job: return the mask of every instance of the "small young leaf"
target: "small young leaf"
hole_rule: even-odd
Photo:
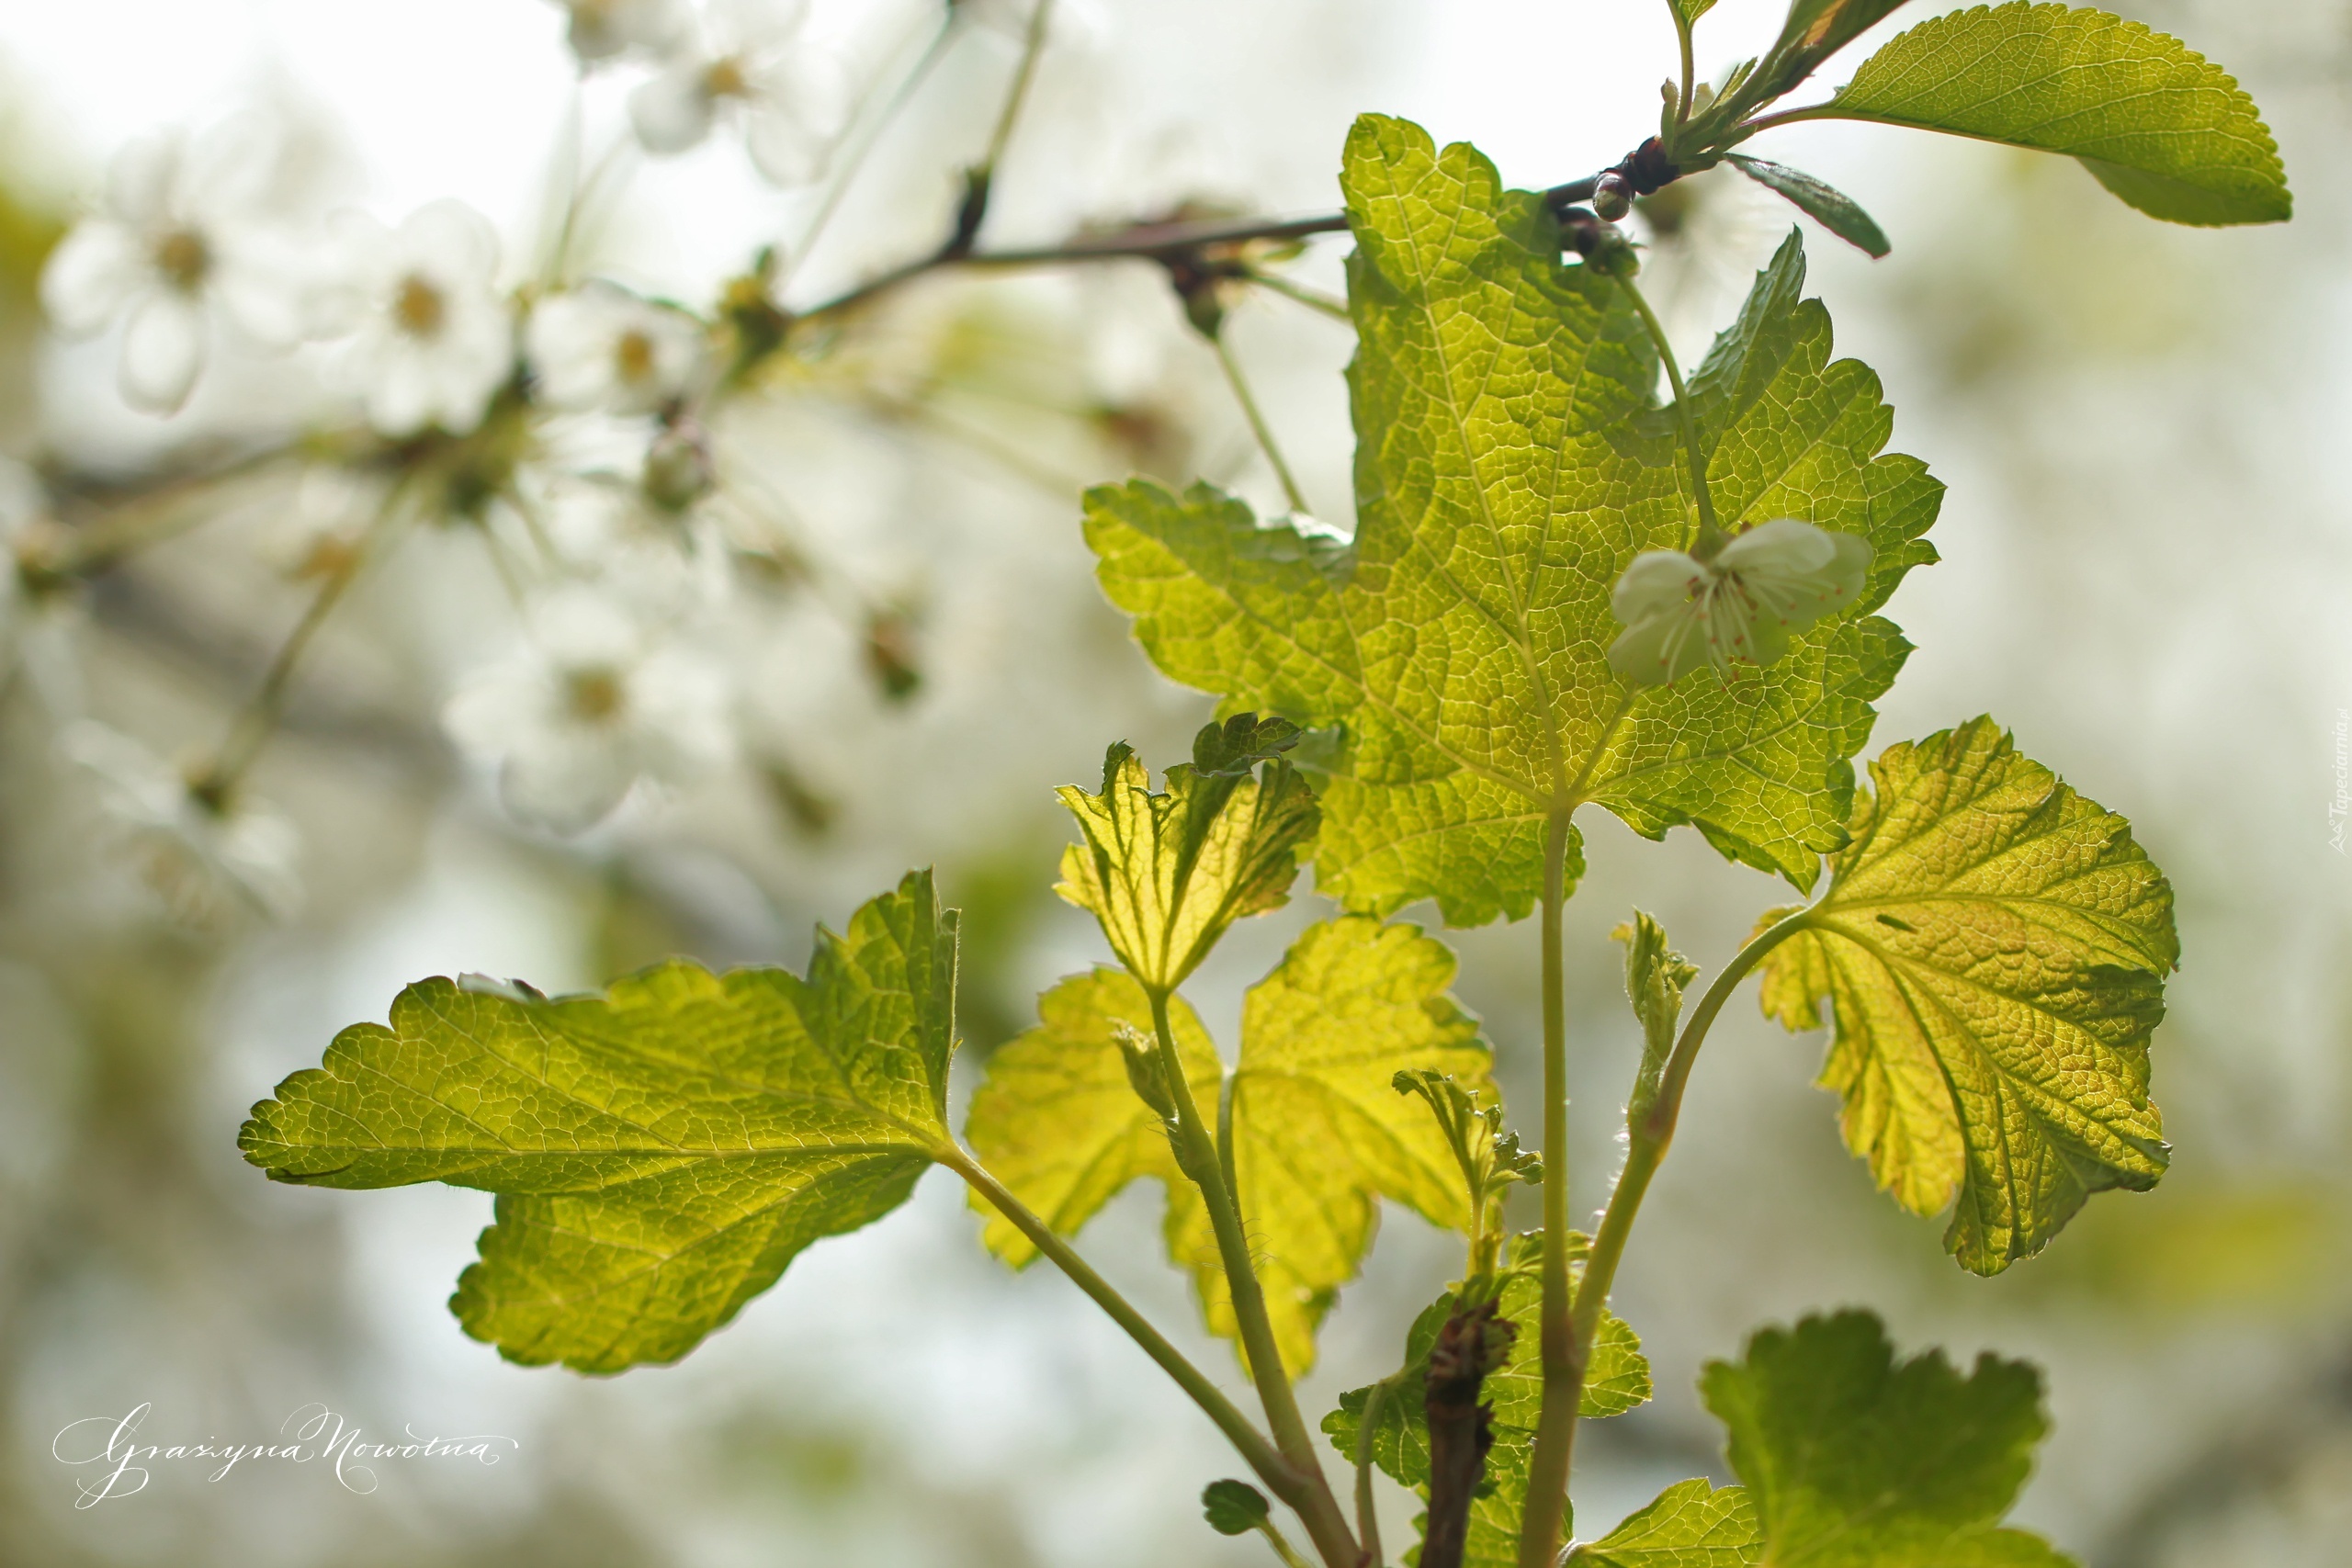
[[[1685,990],[1698,972],[1681,954],[1668,948],[1665,931],[1652,917],[1637,909],[1634,921],[1616,927],[1611,939],[1626,943],[1625,983],[1630,1001],[1645,1032],[1644,1053],[1628,1115],[1638,1119],[1655,1102],[1664,1066],[1672,1049]]]
[[[1763,1540],[1748,1492],[1741,1486],[1717,1488],[1702,1478],[1676,1483],[1599,1540],[1579,1545],[1568,1555],[1567,1563],[1604,1565],[1608,1568],[1750,1568],[1761,1561]]]
[[[1057,894],[1097,915],[1114,951],[1137,980],[1158,991],[1171,991],[1201,962],[1233,920],[1283,905],[1298,871],[1298,855],[1314,836],[1318,818],[1313,794],[1287,762],[1275,759],[1253,774],[1264,726],[1247,715],[1226,726],[1207,726],[1194,745],[1208,765],[1179,764],[1167,770],[1164,793],[1152,794],[1145,767],[1124,743],[1109,749],[1100,795],[1068,785],[1057,792],[1076,819],[1086,842],[1066,850]],[[1278,719],[1273,729],[1285,743],[1296,731]]]
[[[1874,220],[1851,198],[1815,176],[1785,165],[1738,153],[1727,153],[1724,160],[1755,181],[1784,197],[1833,233],[1878,260],[1891,253],[1891,243]]]
[[[1294,1376],[1312,1364],[1316,1327],[1370,1247],[1384,1195],[1448,1227],[1468,1221],[1462,1176],[1442,1133],[1423,1104],[1397,1094],[1392,1083],[1400,1069],[1442,1073],[1492,1099],[1491,1059],[1474,1021],[1446,994],[1455,969],[1451,952],[1413,927],[1349,917],[1310,927],[1244,1001],[1240,1060],[1229,1088],[1234,1175],[1277,1340]],[[1170,1256],[1193,1271],[1211,1330],[1231,1337],[1237,1332],[1210,1218],[1196,1187],[1180,1177],[1160,1124],[1128,1086],[1113,1024],[1151,1026],[1147,998],[1127,977],[1108,970],[1061,984],[1042,1003],[1046,1022],[996,1055],[988,1084],[975,1097],[967,1135],[1003,1182],[1060,1230],[1072,1231],[1131,1179],[1160,1176],[1171,1192],[1165,1224]],[[1170,1021],[1198,1104],[1217,1105],[1219,1072],[1214,1052],[1188,1009],[1171,1000]],[[989,1245],[1016,1263],[1029,1255],[1015,1234],[992,1223]]]
[[[1624,289],[1589,267],[1560,265],[1556,225],[1537,195],[1504,190],[1490,163],[1464,144],[1438,151],[1418,126],[1367,115],[1351,134],[1342,179],[1356,243],[1350,293],[1362,345],[1351,370],[1359,526],[1349,546],[1258,523],[1246,506],[1202,485],[1179,497],[1144,480],[1089,492],[1086,526],[1106,594],[1136,616],[1136,636],[1162,671],[1241,708],[1280,713],[1338,737],[1318,767],[1317,886],[1352,910],[1384,914],[1432,896],[1450,924],[1525,915],[1542,886],[1546,819],[1596,801],[1651,838],[1692,822],[1725,854],[1809,886],[1820,853],[1838,845],[1873,701],[1909,651],[1893,625],[1868,614],[1920,559],[1941,491],[1914,459],[1880,456],[1892,424],[1875,378],[1859,363],[1830,361],[1828,318],[1817,303],[1775,294],[1748,315],[1775,336],[1751,398],[1714,428],[1712,480],[1726,528],[1792,518],[1868,540],[1874,560],[1862,602],[1813,625],[1772,667],[1642,689],[1609,668],[1612,590],[1638,553],[1688,547],[1695,505],[1671,421],[1656,410],[1657,359]],[[1758,288],[1802,286],[1802,247],[1789,250]]]
[[[1204,1517],[1213,1529],[1225,1536],[1238,1536],[1264,1524],[1271,1515],[1268,1500],[1256,1487],[1239,1480],[1226,1479],[1211,1483],[1201,1495]]]
[[[1670,4],[1685,25],[1694,23],[1716,4],[1716,0],[1668,0]]]
[[[1933,130],[2075,156],[2112,193],[2151,216],[2186,224],[2226,225],[2285,220],[2291,215],[2291,199],[2274,141],[2254,103],[2231,76],[2176,39],[2103,11],[2019,0],[1935,17],[1898,36],[1870,59],[1819,113]]]
[[[2163,1013],[2163,978],[2178,962],[2170,888],[2120,818],[2066,787],[2047,769],[2021,756],[1988,717],[1918,742],[1890,747],[1871,767],[1878,795],[1857,796],[1852,845],[1832,859],[1833,883],[1801,931],[1765,961],[1762,1006],[1792,1031],[1820,1026],[1820,999],[1833,1001],[1837,1030],[1821,1080],[1844,1097],[1842,1127],[1849,1147],[1869,1159],[1879,1184],[1914,1212],[1930,1215],[1959,1196],[1945,1244],[1965,1269],[1990,1275],[2041,1249],[2096,1190],[2153,1187],[2169,1160],[2157,1111],[2148,1099],[2148,1039]]]
[[[346,1189],[440,1181],[499,1192],[495,1219],[451,1303],[466,1330],[515,1361],[604,1372],[680,1358],[769,1286],[809,1242],[862,1226],[902,1202],[933,1156],[950,1146],[944,1105],[953,1036],[955,913],[938,911],[928,871],[857,910],[842,938],[820,930],[807,980],[775,968],[715,974],[675,961],[615,984],[606,995],[550,999],[466,990],[440,978],[409,987],[393,1004],[390,1029],[363,1023],[340,1033],[319,1068],[291,1075],[242,1129],[240,1148],[276,1180]]]
[[[1860,34],[1901,6],[1907,0],[1792,0],[1781,34],[1736,99],[1738,104],[1752,107],[1785,95],[1803,83],[1819,66]]]
[[[2068,1561],[2031,1534],[1998,1527],[2030,1469],[2033,1450],[2046,1433],[2038,1372],[2029,1365],[1982,1355],[1970,1377],[1962,1378],[1937,1349],[1897,1365],[1882,1325],[1872,1314],[1849,1312],[1755,1335],[1740,1363],[1712,1362],[1701,1379],[1703,1400],[1729,1430],[1729,1461],[1748,1489],[1762,1538],[1762,1561],[1819,1568],[2064,1568]]]

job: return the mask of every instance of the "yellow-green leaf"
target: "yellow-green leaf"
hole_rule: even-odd
[[[775,968],[717,974],[677,961],[617,983],[605,995],[550,999],[428,979],[401,992],[387,1027],[359,1024],[339,1034],[320,1067],[291,1075],[243,1128],[240,1147],[275,1179],[325,1187],[371,1188],[435,1180],[499,1192],[496,1218],[451,1303],[467,1331],[514,1360],[605,1371],[681,1357],[771,1284],[809,1242],[867,1224],[904,1201],[930,1160],[950,1145],[944,1101],[953,1039],[955,914],[938,910],[927,871],[859,909],[841,939],[820,930],[807,980]]]
[[[1702,1478],[1676,1483],[1597,1541],[1578,1545],[1569,1555],[1568,1564],[1590,1563],[1613,1568],[1750,1568],[1760,1562],[1764,1544],[1751,1498],[1744,1486],[1716,1487]]]
[[[1150,1002],[1140,986],[1124,971],[1105,967],[1062,980],[1039,1000],[1040,1023],[989,1056],[987,1080],[972,1096],[965,1134],[983,1164],[1058,1234],[1075,1235],[1102,1206],[1136,1179],[1149,1177],[1165,1182],[1172,1195],[1187,1186],[1175,1161],[1165,1122],[1133,1089],[1117,1036],[1122,1029],[1149,1040],[1154,1029]],[[1169,1003],[1170,1030],[1196,1102],[1215,1107],[1223,1071],[1213,1044],[1190,1007],[1179,997]],[[1023,1267],[1037,1255],[1027,1237],[975,1192],[972,1206],[989,1217],[984,1239],[989,1249],[1015,1268]]]
[[[1113,948],[1137,980],[1165,995],[1193,970],[1233,920],[1284,904],[1303,850],[1311,843],[1318,818],[1313,794],[1286,761],[1272,757],[1253,773],[1259,756],[1239,732],[1267,728],[1247,715],[1225,726],[1209,726],[1195,741],[1195,762],[1167,769],[1164,792],[1152,793],[1145,766],[1124,743],[1110,748],[1099,795],[1069,785],[1057,792],[1075,818],[1085,841],[1066,850],[1057,894],[1096,915]],[[1284,741],[1295,732],[1290,726],[1272,720]]]
[[[2178,961],[2170,887],[2118,817],[2072,791],[2046,768],[2018,754],[1998,727],[1984,717],[1917,743],[1891,746],[1871,767],[1877,795],[1857,795],[1852,844],[1832,859],[1833,884],[1797,932],[1765,961],[1763,1008],[1792,1031],[1820,1026],[1822,999],[1832,1002],[1837,1028],[1821,1081],[1842,1095],[1844,1138],[1899,1202],[1924,1215],[1959,1200],[1945,1242],[1964,1268],[1989,1275],[2041,1248],[2093,1190],[2154,1186],[2169,1157],[2148,1091],[2150,1035],[2163,1014],[2163,978]]]
[[[2222,225],[2285,220],[2293,207],[2274,140],[2252,100],[2228,73],[2174,38],[2101,10],[2018,1],[1937,17],[1901,34],[1869,60],[1818,114],[1917,127],[2073,155],[2115,195],[2151,216],[2187,224]]]
[[[1355,1276],[1373,1238],[1382,1197],[1404,1203],[1439,1224],[1461,1227],[1469,1218],[1459,1167],[1427,1107],[1392,1087],[1398,1070],[1439,1071],[1491,1096],[1490,1056],[1471,1020],[1446,993],[1455,970],[1452,953],[1414,927],[1349,916],[1309,928],[1244,1001],[1240,1060],[1228,1083],[1232,1170],[1277,1342],[1293,1376],[1312,1364],[1316,1329],[1340,1288]],[[1175,1158],[1131,1088],[1111,1025],[1151,1021],[1142,991],[1100,972],[1048,993],[1046,1023],[998,1055],[967,1130],[976,1150],[1012,1191],[1063,1229],[1075,1229],[1128,1179],[1158,1175],[1171,1191],[1164,1226],[1171,1257],[1193,1271],[1211,1329],[1231,1338],[1237,1331],[1209,1215],[1196,1186],[1176,1175]],[[1210,1114],[1220,1089],[1204,1035],[1176,1002],[1170,1018],[1196,1101]]]

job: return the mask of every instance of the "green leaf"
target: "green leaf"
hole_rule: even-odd
[[[2109,191],[2151,216],[2186,224],[2223,225],[2285,220],[2293,205],[2275,142],[2254,103],[2231,76],[2176,39],[2101,10],[2019,2],[1933,17],[1888,42],[1819,113],[1943,131],[2075,156]]]
[[[983,1165],[1057,1233],[1073,1236],[1105,1202],[1138,1178],[1158,1178],[1174,1195],[1190,1188],[1178,1167],[1162,1116],[1140,1099],[1131,1084],[1120,1032],[1151,1038],[1154,1026],[1149,998],[1125,972],[1105,967],[1062,980],[1039,999],[1040,1025],[1002,1046],[989,1058],[987,1079],[972,1096],[966,1134]],[[1170,1032],[1197,1103],[1216,1105],[1222,1071],[1213,1043],[1189,1006],[1178,997],[1169,1003]],[[1037,1256],[1034,1243],[976,1192],[971,1205],[987,1217],[984,1244],[1011,1266],[1023,1268]]]
[[[1890,747],[1871,767],[1878,795],[1857,797],[1852,846],[1834,858],[1832,885],[1804,926],[1765,961],[1763,1008],[1792,1031],[1820,1026],[1820,999],[1833,1001],[1837,1028],[1821,1081],[1844,1096],[1843,1135],[1884,1189],[1913,1212],[1931,1215],[1958,1196],[1945,1245],[1971,1270],[1990,1275],[2041,1248],[2096,1190],[2153,1187],[2168,1163],[2158,1114],[2148,1097],[2150,1034],[2163,1015],[2163,982],[2178,959],[2170,887],[2118,817],[2075,793],[2023,755],[1988,717],[1918,742]]]
[[[495,1220],[451,1303],[466,1330],[515,1361],[604,1372],[681,1357],[770,1285],[809,1242],[862,1226],[902,1202],[931,1159],[950,1147],[944,1101],[953,1038],[955,914],[938,911],[928,871],[857,910],[843,938],[820,930],[807,980],[775,968],[717,974],[677,961],[616,983],[606,995],[561,998],[481,993],[437,978],[407,987],[392,1006],[390,1029],[365,1023],[342,1032],[318,1068],[291,1075],[242,1129],[240,1146],[276,1180],[367,1189],[435,1180],[498,1192]]]
[[[1229,1084],[1232,1167],[1277,1342],[1293,1376],[1312,1365],[1315,1331],[1341,1287],[1354,1277],[1374,1236],[1381,1197],[1403,1203],[1437,1224],[1460,1228],[1470,1220],[1461,1174],[1442,1131],[1424,1105],[1395,1091],[1398,1071],[1431,1070],[1492,1098],[1491,1059],[1473,1020],[1446,994],[1455,969],[1451,952],[1413,927],[1351,916],[1310,927],[1244,999],[1240,1060]],[[1211,1330],[1231,1338],[1237,1332],[1209,1215],[1196,1187],[1181,1177],[1158,1120],[1129,1088],[1113,1031],[1118,1023],[1151,1027],[1142,988],[1116,972],[1099,971],[1047,993],[1044,1024],[998,1052],[966,1129],[974,1148],[1004,1184],[1062,1232],[1072,1233],[1131,1179],[1157,1175],[1171,1193],[1164,1226],[1171,1257],[1193,1271]],[[1181,1001],[1170,1003],[1171,1028],[1199,1104],[1218,1104],[1218,1068],[1206,1037]],[[991,1223],[989,1245],[1016,1263],[1029,1255],[1009,1228]]]
[[[1874,220],[1850,197],[1809,174],[1775,163],[1738,153],[1727,153],[1724,159],[1750,178],[1785,198],[1834,234],[1878,259],[1891,253],[1891,243]]]
[[[1596,271],[1559,263],[1556,228],[1538,196],[1503,190],[1491,164],[1464,144],[1438,152],[1416,126],[1368,115],[1351,131],[1343,177],[1356,242],[1350,288],[1362,345],[1350,375],[1357,432],[1358,532],[1351,546],[1259,525],[1243,504],[1201,485],[1179,498],[1144,480],[1090,492],[1086,525],[1102,584],[1160,670],[1240,709],[1280,713],[1332,736],[1315,759],[1324,818],[1316,851],[1318,887],[1352,909],[1384,914],[1427,897],[1457,926],[1527,913],[1540,888],[1545,819],[1597,801],[1650,837],[1692,822],[1724,853],[1809,886],[1820,853],[1840,842],[1856,751],[1907,648],[1891,624],[1866,614],[1928,550],[1915,542],[1933,518],[1941,491],[1914,459],[1880,457],[1892,420],[1866,367],[1830,360],[1826,312],[1782,288],[1803,283],[1801,245],[1759,283],[1754,394],[1717,427],[1712,481],[1727,527],[1788,516],[1868,538],[1876,551],[1870,602],[1815,626],[1772,667],[1636,689],[1608,668],[1611,588],[1639,551],[1687,546],[1695,516],[1686,465],[1656,403],[1657,361],[1623,288]]]
[[[1211,1528],[1222,1535],[1238,1536],[1262,1526],[1270,1517],[1270,1506],[1264,1495],[1256,1487],[1238,1480],[1227,1479],[1211,1483],[1201,1495],[1204,1517]]]
[[[1998,1526],[2030,1469],[2033,1450],[2047,1431],[2035,1369],[1984,1354],[1963,1379],[1938,1349],[1896,1365],[1883,1326],[1872,1314],[1849,1312],[1755,1335],[1740,1363],[1711,1362],[1700,1382],[1704,1403],[1729,1428],[1729,1461],[1748,1489],[1763,1538],[1762,1562],[1792,1568],[2059,1568],[2068,1561],[2034,1536]]]
[[[1685,26],[1694,23],[1716,4],[1716,0],[1668,0],[1677,15]]]
[[[1676,1483],[1598,1541],[1579,1545],[1570,1553],[1567,1562],[1600,1564],[1610,1568],[1749,1568],[1761,1561],[1763,1540],[1750,1497],[1744,1487],[1715,1487],[1702,1478]]]
[[[1316,830],[1317,815],[1313,794],[1286,761],[1266,761],[1261,779],[1251,766],[1296,734],[1294,726],[1240,715],[1223,727],[1211,724],[1195,739],[1195,762],[1169,768],[1162,794],[1151,793],[1147,770],[1125,743],[1109,748],[1100,795],[1068,785],[1057,792],[1076,819],[1085,841],[1066,850],[1057,894],[1096,915],[1114,950],[1138,981],[1163,993],[1172,990],[1203,960],[1233,920],[1283,906],[1298,870],[1298,855]]]

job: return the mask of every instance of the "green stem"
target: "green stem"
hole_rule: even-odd
[[[1236,1448],[1253,1471],[1284,1501],[1300,1487],[1300,1477],[1238,1407],[1047,1224],[961,1148],[950,1146],[933,1156],[983,1197],[1101,1308],[1187,1393]]]
[[[1657,1095],[1645,1113],[1630,1121],[1627,1159],[1600,1223],[1577,1298],[1573,1321],[1579,1344],[1589,1350],[1634,1221],[1651,1180],[1671,1145],[1687,1081],[1712,1024],[1736,987],[1768,953],[1804,927],[1812,911],[1801,908],[1752,938],[1715,978],[1684,1024],[1660,1079]]]
[[[816,213],[811,218],[797,246],[785,259],[782,275],[772,287],[772,296],[780,299],[841,205],[868,155],[938,62],[956,35],[954,24],[960,12],[953,6],[945,8],[926,47],[866,130],[844,157]]]
[[[1376,1435],[1386,1400],[1406,1372],[1401,1371],[1371,1385],[1360,1420],[1354,1456],[1355,1478],[1354,1495],[1359,1539],[1362,1544],[1365,1568],[1382,1568],[1383,1559],[1374,1494],[1374,1449]]]
[[[1270,1517],[1259,1522],[1256,1528],[1265,1538],[1286,1568],[1309,1568],[1306,1562]]]
[[[1690,548],[1702,559],[1711,559],[1726,539],[1715,517],[1707,476],[1707,466],[1695,414],[1679,364],[1661,321],[1630,277],[1618,279],[1642,320],[1660,356],[1675,396],[1676,412],[1686,450],[1699,521],[1698,533]]]
[[[1247,274],[1248,281],[1274,292],[1333,319],[1352,323],[1351,312],[1346,301],[1273,273],[1253,270]]]
[[[1302,515],[1310,513],[1300,488],[1281,450],[1220,330],[1210,337],[1227,380],[1260,446],[1273,468],[1292,511]]]
[[[305,612],[274,658],[254,696],[240,712],[212,762],[191,786],[193,791],[215,803],[227,803],[277,727],[290,692],[291,681],[309,647],[395,519],[401,515],[402,485],[395,484],[386,496],[369,527],[325,579]]]
[[[1227,1180],[1217,1140],[1200,1114],[1173,1041],[1165,990],[1148,988],[1163,1071],[1176,1111],[1174,1130],[1179,1166],[1201,1190],[1211,1220],[1248,1369],[1260,1395],[1278,1452],[1303,1482],[1305,1495],[1283,1497],[1299,1514],[1317,1549],[1333,1568],[1355,1568],[1358,1553],[1321,1467],[1318,1452],[1304,1421],[1283,1361],[1250,1253],[1236,1192]]]
[[[978,170],[983,177],[992,175],[1011,140],[1026,98],[1046,39],[1054,0],[1038,0],[1033,9],[1024,38],[1023,54]]]
[[[1543,1393],[1518,1555],[1519,1568],[1551,1568],[1561,1531],[1585,1369],[1574,1336],[1568,1270],[1569,1179],[1565,1006],[1562,941],[1566,856],[1571,827],[1569,812],[1555,809],[1548,823],[1542,908],[1544,1069],[1544,1227],[1545,1238],[1539,1316]]]
[[[1694,43],[1691,25],[1677,0],[1668,0],[1678,33],[1680,72],[1680,93],[1675,121],[1677,131],[1689,120],[1695,86],[1695,64]]]

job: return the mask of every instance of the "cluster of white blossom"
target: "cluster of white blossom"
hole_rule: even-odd
[[[154,133],[119,150],[97,198],[49,257],[40,293],[52,327],[67,339],[112,334],[116,385],[128,405],[158,417],[179,415],[222,347],[282,359],[320,412],[316,423],[354,435],[305,459],[299,436],[284,449],[336,478],[337,503],[286,558],[290,575],[332,580],[322,604],[406,522],[455,519],[479,525],[514,609],[509,650],[452,678],[443,718],[449,738],[493,775],[506,807],[529,825],[571,836],[603,822],[639,787],[687,785],[736,757],[735,692],[710,630],[733,599],[720,471],[701,416],[718,384],[724,322],[556,263],[526,278],[503,264],[494,225],[461,201],[435,200],[392,224],[352,209],[305,221],[274,182],[284,163],[274,125],[247,115],[199,130]],[[852,111],[845,69],[806,33],[801,0],[561,0],[581,71],[638,70],[622,134],[656,155],[681,152],[732,124],[761,175],[784,187],[818,179]],[[206,886],[282,914],[299,895],[292,827],[215,753],[171,762],[66,700],[50,702],[61,755],[94,786],[84,790],[175,909],[198,909]],[[72,590],[45,587],[43,551],[62,534],[31,470],[0,468],[0,673],[24,663],[44,596],[70,603]]]

